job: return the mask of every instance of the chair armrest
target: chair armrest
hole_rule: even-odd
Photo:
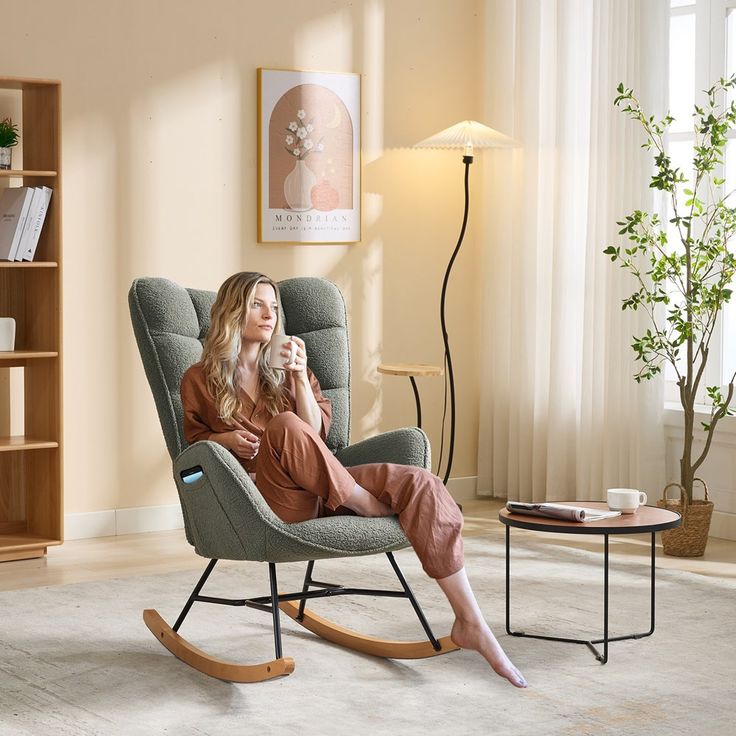
[[[241,560],[264,559],[267,529],[271,527],[281,528],[283,524],[273,513],[243,467],[227,449],[215,442],[201,440],[186,448],[173,462],[173,472],[181,503],[188,540],[202,557]],[[181,473],[196,467],[202,468],[202,476],[190,484],[185,482]]]
[[[396,518],[364,518],[352,516],[320,518],[292,524],[283,523],[272,511],[237,459],[221,445],[207,440],[190,445],[174,461],[174,476],[181,501],[188,538],[198,554],[206,558],[281,562],[310,560],[372,554],[410,546]],[[184,483],[181,472],[201,467],[202,475],[190,483]]]
[[[403,428],[383,433],[359,442],[337,451],[336,456],[344,466],[350,466],[371,463],[382,462],[416,466],[431,470],[431,458],[430,443],[424,431],[418,428]]]

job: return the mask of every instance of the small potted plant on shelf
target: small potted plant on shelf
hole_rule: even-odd
[[[7,170],[11,168],[11,148],[17,145],[19,137],[18,131],[18,127],[8,116],[0,121],[0,169]]]
[[[707,102],[694,108],[694,140],[691,179],[673,164],[663,141],[673,118],[668,114],[661,121],[645,114],[632,90],[619,84],[614,104],[644,129],[644,148],[652,152],[655,166],[649,186],[666,194],[671,212],[664,222],[657,214],[637,210],[618,223],[630,243],[628,247],[610,246],[603,251],[635,277],[636,291],[623,301],[622,309],[645,310],[652,326],[641,336],[633,338],[632,347],[641,366],[634,377],[636,381],[651,379],[668,362],[675,372],[683,414],[684,433],[679,482],[668,484],[658,505],[678,510],[684,518],[681,527],[663,533],[664,553],[679,556],[699,556],[704,554],[713,506],[705,482],[696,475],[709,453],[718,421],[735,412],[731,409],[736,373],[723,385],[704,386],[714,328],[725,304],[731,299],[736,267],[736,258],[729,243],[736,229],[736,208],[727,202],[734,191],[726,193],[721,175],[728,134],[736,128],[736,104],[726,102],[736,87],[736,76],[720,80],[707,91]],[[708,420],[701,422],[703,448],[694,447],[696,402],[704,387],[710,406]],[[695,500],[692,493],[696,482],[702,486],[706,500]],[[669,487],[679,488],[680,499],[668,500]]]

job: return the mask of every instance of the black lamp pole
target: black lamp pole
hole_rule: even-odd
[[[464,181],[465,203],[462,225],[458,241],[449,262],[445,273],[442,287],[440,311],[441,323],[450,388],[450,404],[451,412],[450,435],[448,458],[443,483],[447,484],[450,474],[453,459],[455,435],[455,399],[454,378],[449,341],[446,325],[445,312],[446,291],[452,267],[461,246],[467,225],[469,206],[469,167],[473,160],[473,155],[463,155],[463,162],[465,166]]]

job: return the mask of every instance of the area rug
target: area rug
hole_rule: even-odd
[[[160,734],[211,736],[238,733],[329,735],[393,734],[610,735],[666,734],[676,736],[733,734],[736,647],[732,630],[736,583],[661,569],[657,579],[657,628],[652,638],[610,643],[608,664],[601,666],[585,646],[511,637],[504,633],[504,549],[498,534],[466,539],[467,568],[481,606],[503,646],[530,682],[528,690],[517,690],[493,674],[478,655],[463,650],[427,660],[403,661],[379,659],[349,651],[319,639],[282,616],[284,654],[295,658],[296,668],[291,676],[259,684],[229,684],[195,672],[168,653],[143,626],[142,609],[155,608],[172,623],[200,573],[182,572],[0,593],[0,735],[5,736]],[[515,538],[512,562],[512,625],[528,631],[575,637],[598,637],[602,624],[602,561],[600,553],[538,543],[533,534]],[[249,609],[196,604],[180,632],[194,644],[224,659],[254,663],[274,657],[269,614]],[[313,610],[361,633],[398,639],[421,639],[422,631],[407,601],[387,598],[348,597],[316,601]],[[611,636],[647,630],[649,610],[649,561],[644,551],[642,562],[611,556]],[[385,556],[318,562],[316,578],[359,587],[394,587],[395,578]],[[254,563],[221,563],[203,592],[210,595],[242,597],[268,594],[267,566]],[[452,612],[435,584],[424,576],[411,549],[396,554],[437,635],[449,634]],[[299,589],[304,565],[280,565],[279,589]]]

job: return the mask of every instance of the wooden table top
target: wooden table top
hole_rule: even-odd
[[[383,374],[403,376],[434,376],[443,374],[443,369],[439,366],[423,364],[383,364],[378,364],[377,371]]]
[[[636,513],[588,522],[577,522],[508,512],[504,506],[499,512],[499,520],[508,526],[532,530],[571,534],[630,534],[660,531],[677,527],[681,522],[681,516],[675,512],[665,509],[649,506],[640,506]],[[597,509],[608,510],[607,503],[588,501],[573,501],[571,502],[553,502],[566,505]]]

